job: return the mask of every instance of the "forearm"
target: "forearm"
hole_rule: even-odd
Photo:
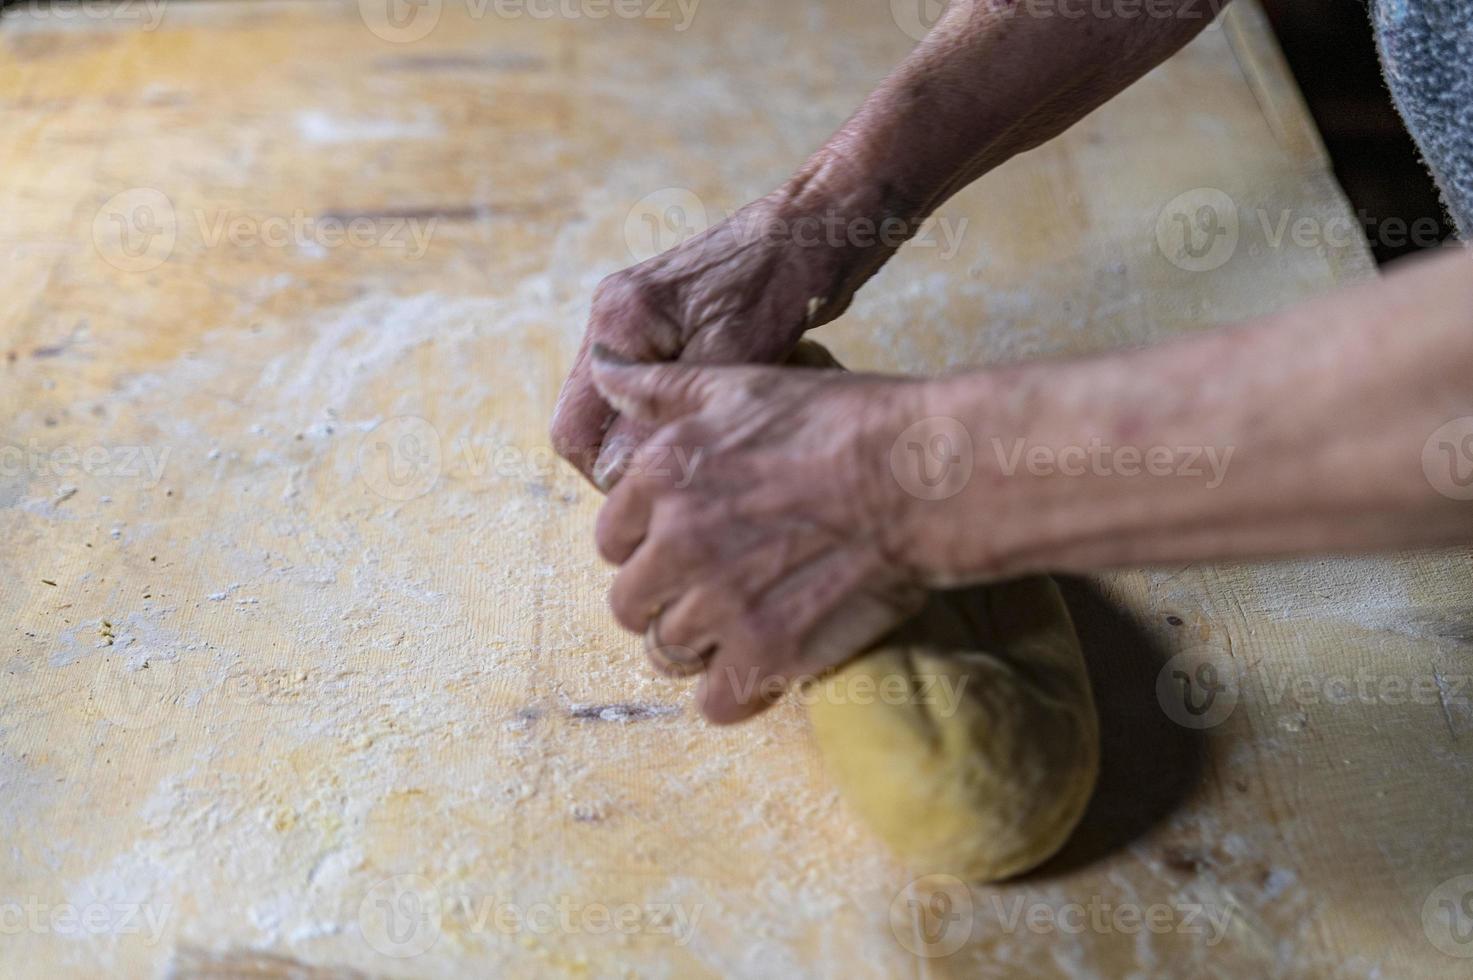
[[[1147,0],[1134,9],[1118,3],[1112,16],[1100,16],[1090,0],[954,0],[940,21],[904,62],[874,91],[852,118],[802,167],[778,194],[795,225],[817,218],[826,222],[823,236],[810,236],[827,314],[837,314],[857,290],[947,197],[1004,161],[1057,135],[1172,54],[1208,23],[1213,6],[1198,0]]]
[[[986,577],[1038,569],[1085,570],[1124,565],[1360,551],[1473,541],[1473,502],[1456,497],[1473,461],[1472,421],[1444,441],[1432,437],[1448,421],[1473,416],[1473,253],[1459,251],[1414,264],[1381,279],[1251,324],[1140,351],[1074,362],[1036,364],[935,382],[934,411],[961,419],[972,434],[975,472],[962,493],[933,507],[932,522],[942,528],[927,546],[956,578]]]

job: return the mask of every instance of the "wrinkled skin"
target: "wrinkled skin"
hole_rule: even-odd
[[[1017,16],[1016,6],[987,0],[955,0],[922,43],[881,83],[850,120],[780,188],[704,234],[604,281],[595,294],[587,334],[558,402],[552,426],[553,447],[603,490],[617,486],[600,522],[605,554],[622,565],[614,598],[620,621],[644,629],[651,609],[667,602],[654,647],[716,645],[700,694],[707,716],[731,721],[758,711],[766,699],[742,700],[720,668],[729,664],[777,680],[843,660],[908,607],[919,577],[893,547],[908,519],[915,555],[950,555],[940,581],[978,580],[996,570],[990,540],[968,548],[964,526],[900,499],[894,475],[882,472],[896,423],[885,413],[911,414],[912,390],[895,381],[827,376],[777,379],[769,373],[690,382],[682,373],[654,374],[717,402],[685,406],[690,417],[657,434],[679,397],[624,394],[661,409],[619,414],[605,397],[617,378],[595,388],[592,350],[596,343],[631,361],[753,365],[779,362],[806,331],[838,316],[854,294],[899,246],[864,232],[897,221],[910,233],[949,195],[1018,152],[1037,146],[1157,64],[1205,25],[1201,17],[1083,18]],[[692,482],[679,488],[646,475],[619,481],[625,457],[650,438],[656,451],[679,436],[707,453]],[[815,220],[842,233],[806,246],[799,236],[764,235],[765,226]],[[992,506],[991,496],[963,502],[958,506]]]
[[[815,266],[824,259],[815,249],[799,247],[768,232],[771,223],[784,220],[783,195],[775,193],[750,205],[707,231],[642,263],[606,277],[596,290],[584,340],[560,395],[551,430],[554,448],[600,488],[607,489],[620,459],[646,439],[652,430],[633,419],[618,417],[591,382],[590,350],[596,343],[632,361],[680,361],[690,363],[776,363],[784,358],[806,330],[838,315],[841,309],[824,296]]]
[[[796,678],[815,675],[839,664],[918,609],[924,597],[921,579],[902,552],[911,506],[887,468],[890,446],[909,420],[923,415],[920,384],[903,380],[808,369],[630,364],[595,356],[591,365],[597,387],[618,410],[657,431],[629,458],[597,521],[597,543],[603,558],[620,566],[610,598],[615,617],[627,629],[645,633],[657,617],[650,656],[667,674],[704,671],[696,698],[706,718],[719,723],[737,722],[764,709]],[[665,654],[671,647],[688,655],[680,659]]]

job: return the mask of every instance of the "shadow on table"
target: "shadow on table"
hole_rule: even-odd
[[[1187,800],[1203,776],[1207,750],[1203,733],[1177,725],[1164,713],[1156,698],[1156,678],[1169,655],[1129,613],[1111,603],[1093,583],[1083,579],[1059,577],[1057,581],[1074,620],[1086,661],[1099,718],[1101,741],[1101,766],[1097,788],[1076,830],[1060,852],[1027,877],[1036,880],[1067,874],[1122,848],[1146,834]]]

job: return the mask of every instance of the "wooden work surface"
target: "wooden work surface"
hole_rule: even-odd
[[[0,974],[22,976],[260,974],[331,976],[719,975],[764,977],[1467,976],[1473,946],[1445,911],[1465,902],[1473,866],[1468,560],[1460,556],[1133,571],[1066,583],[1097,682],[1105,741],[1105,778],[1082,831],[1048,870],[1013,884],[970,890],[891,860],[827,787],[800,707],[788,702],[749,725],[717,731],[698,720],[681,685],[654,678],[603,604],[610,576],[589,543],[598,497],[550,460],[544,429],[599,277],[777,184],[909,48],[904,3],[703,0],[686,31],[672,18],[493,16],[494,6],[435,0],[393,24],[350,2],[171,3],[155,25],[141,0],[109,20],[15,10],[0,30],[0,810]],[[1358,240],[1277,239],[1284,217],[1322,230],[1349,215],[1256,6],[1240,6],[1175,59],[1062,138],[989,176],[942,209],[950,230],[903,252],[822,335],[852,367],[916,372],[1151,341],[1268,311],[1374,273]],[[1184,714],[1172,670],[1199,681],[1223,685],[1205,715]]]

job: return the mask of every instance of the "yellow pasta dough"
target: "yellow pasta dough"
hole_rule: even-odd
[[[1087,673],[1068,612],[1055,584],[1043,576],[933,596],[922,613],[872,650],[827,677],[809,695],[809,715],[828,770],[854,810],[901,856],[925,873],[947,873],[973,880],[994,880],[1016,875],[1043,862],[1062,846],[1082,814],[1095,785],[1099,755],[1098,729]]]

